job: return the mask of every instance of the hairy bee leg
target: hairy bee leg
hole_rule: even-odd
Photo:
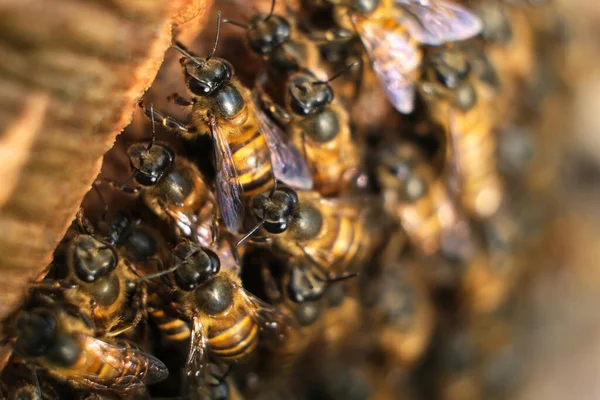
[[[104,183],[114,188],[121,191],[132,194],[137,194],[140,190],[140,188],[132,188],[119,183],[114,180],[105,178],[101,178],[103,179],[98,179],[93,183],[96,184]]]
[[[180,106],[187,107],[189,107],[194,104],[194,103],[193,99],[192,101],[188,100],[181,96],[176,92],[173,93],[167,97],[167,100],[176,104]]]
[[[166,127],[167,129],[176,131],[187,136],[196,132],[196,130],[193,126],[187,125],[179,121],[172,117],[167,116],[156,110],[152,106],[151,108],[147,107],[140,101],[139,106],[143,109],[146,116],[152,119]]]

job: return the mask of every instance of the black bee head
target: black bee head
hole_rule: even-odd
[[[289,80],[287,94],[289,106],[293,112],[299,115],[309,115],[314,113],[320,111],[322,107],[332,102],[334,97],[334,92],[330,85],[326,82],[322,82],[312,73],[308,71],[305,71],[294,74]]]
[[[20,312],[16,318],[16,331],[17,339],[15,345],[16,350],[25,357],[37,357],[46,354],[50,348],[54,345],[57,331],[57,320],[53,313],[49,310],[41,309],[25,310]]]
[[[291,26],[287,19],[281,16],[273,14],[269,16],[259,14],[252,18],[250,27],[247,31],[247,37],[250,48],[259,55],[264,56],[271,54],[276,48],[280,46],[288,40],[291,34]]]
[[[217,255],[213,251],[203,248],[191,243],[185,242],[176,247],[173,252],[174,256],[180,260],[180,264],[174,273],[175,282],[180,289],[188,291],[194,290],[200,285],[216,275],[220,270],[220,261]]]
[[[99,240],[90,235],[84,234],[77,236],[73,241],[69,249],[69,260],[72,269],[76,276],[81,280],[88,283],[93,282],[114,270],[118,262],[118,257],[113,247],[107,243]]]
[[[252,209],[256,217],[260,220],[264,220],[263,228],[268,232],[275,234],[282,233],[288,229],[290,220],[294,214],[298,204],[298,197],[295,191],[289,188],[283,187],[276,190],[271,197],[268,193],[259,194],[252,199]]]
[[[381,150],[379,154],[379,159],[378,176],[384,186],[396,189],[403,199],[407,201],[414,201],[420,198],[426,193],[428,188],[426,179],[418,167],[420,163],[421,156],[417,148],[407,143],[391,147],[386,147]]]
[[[135,178],[138,183],[144,186],[151,186],[157,183],[170,169],[174,161],[174,152],[168,147],[164,145],[156,143],[149,147],[147,143],[136,143],[129,147],[128,154],[131,166],[136,172]]]
[[[207,96],[212,94],[231,80],[234,72],[233,66],[227,61],[223,59],[215,57],[207,60],[196,58],[191,59],[183,57],[181,60],[186,84],[189,90],[196,96]]]

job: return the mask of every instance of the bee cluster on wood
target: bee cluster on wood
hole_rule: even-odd
[[[89,194],[101,206],[96,219],[83,206],[48,267],[46,279],[32,283],[27,301],[3,322],[2,340],[13,350],[0,378],[0,394],[9,399],[132,399],[143,398],[202,399],[464,399],[509,398],[524,376],[515,345],[519,292],[532,271],[529,251],[556,207],[547,196],[553,189],[534,130],[537,109],[552,84],[537,76],[536,29],[526,16],[537,12],[535,5],[487,1],[458,3],[440,0],[303,0],[293,6],[269,4],[271,8],[239,21],[219,12],[206,55],[175,40],[170,51],[179,53],[186,93],[161,93],[183,111],[175,116],[145,97],[139,104],[146,117],[145,138],[129,144],[125,152],[129,166],[127,177],[100,175]],[[261,63],[257,72],[244,73],[246,51]],[[237,47],[222,39],[237,36]],[[232,57],[220,58],[222,45]]]

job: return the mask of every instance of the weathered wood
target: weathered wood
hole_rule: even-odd
[[[130,122],[136,102],[153,81],[169,45],[173,26],[193,20],[193,24],[203,24],[212,0],[45,0],[0,0],[0,7],[0,203],[0,269],[3,285],[0,295],[0,318],[5,316],[19,301],[29,281],[37,276],[50,261],[52,252],[72,220],[83,198],[100,169],[103,155],[113,145],[116,135]]]

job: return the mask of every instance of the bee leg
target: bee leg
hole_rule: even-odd
[[[77,212],[76,217],[77,229],[82,233],[88,234],[92,234],[94,233],[94,229],[91,223],[86,219],[84,215],[84,211],[82,207],[81,206]]]
[[[140,190],[140,188],[133,188],[128,186],[130,179],[129,179],[123,184],[121,184],[111,179],[108,179],[104,178],[102,179],[98,179],[94,182],[94,186],[95,185],[103,183],[107,184],[112,187],[123,192],[133,194],[137,194]]]
[[[271,272],[269,268],[265,263],[261,267],[261,273],[264,284],[264,289],[267,296],[272,302],[276,302],[281,300],[282,295],[280,290],[278,289],[276,281]]]
[[[260,106],[263,111],[280,126],[284,127],[290,123],[293,117],[282,107],[271,100],[268,95],[261,90],[257,88],[257,94]]]
[[[176,104],[184,107],[188,107],[194,104],[194,100],[191,101],[184,98],[177,93],[175,92],[173,93],[167,97],[167,100]]]
[[[152,119],[166,127],[167,129],[178,132],[185,135],[190,135],[196,132],[194,127],[185,124],[179,121],[172,117],[167,116],[156,110],[152,107],[146,107],[141,101],[137,104],[143,109],[146,116]]]
[[[320,43],[333,42],[350,40],[356,36],[354,32],[350,30],[341,28],[336,28],[325,30],[320,30],[316,28],[312,27],[306,32],[309,32],[309,39],[315,42]],[[306,29],[307,25],[308,24],[304,23]]]

